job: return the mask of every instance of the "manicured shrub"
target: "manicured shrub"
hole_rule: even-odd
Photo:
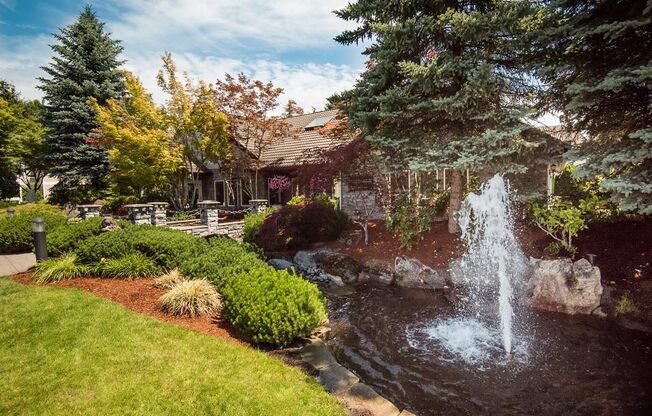
[[[226,312],[231,323],[242,331],[255,343],[267,343],[282,346],[287,345],[297,338],[309,335],[325,321],[327,315],[325,301],[317,286],[287,271],[277,271],[268,267],[254,269],[248,272],[226,279],[222,292]]]
[[[299,249],[315,242],[334,240],[348,225],[348,220],[344,214],[329,204],[314,201],[303,204],[283,207],[266,218],[254,240],[256,244],[266,251],[282,251],[290,249]]]
[[[225,278],[259,267],[264,267],[266,264],[259,255],[252,251],[245,245],[226,238],[214,238],[209,241],[207,248],[199,255],[186,258],[182,263],[181,270],[185,276],[193,278],[206,278],[221,287]]]
[[[43,283],[46,282],[53,282],[80,277],[89,273],[89,267],[77,263],[77,256],[72,253],[67,253],[57,258],[51,258],[36,264],[32,279],[37,282]]]
[[[103,259],[95,268],[95,272],[101,276],[122,279],[133,279],[141,277],[145,277],[156,276],[162,271],[152,260],[139,253],[135,253],[114,259]]]
[[[133,226],[127,230],[127,238],[134,249],[153,260],[158,265],[167,270],[177,267],[187,258],[191,258],[197,255],[207,247],[207,243],[202,239],[184,232],[167,228],[151,226]]]
[[[79,242],[76,252],[81,262],[85,264],[94,264],[98,263],[103,259],[116,259],[123,256],[136,253],[127,231],[123,229],[104,233]]]
[[[266,210],[259,213],[255,213],[253,212],[246,215],[244,219],[243,232],[243,240],[246,242],[253,242],[256,235],[260,229],[265,219],[274,212],[274,209],[270,208]]]
[[[102,221],[102,217],[96,217],[59,227],[51,232],[47,233],[47,242],[48,254],[51,256],[58,256],[70,251],[74,251],[81,241],[101,233]]]
[[[179,316],[188,316],[192,317],[204,315],[215,315],[221,308],[222,304],[221,299],[214,286],[208,281],[204,279],[198,279],[196,280],[184,281],[177,284],[173,287],[159,299],[159,303],[162,310],[166,313]]]
[[[15,207],[15,214],[12,218],[7,218],[5,209],[0,212],[0,253],[26,252],[33,249],[33,239],[31,225],[32,220],[38,216],[44,219],[47,233],[51,233],[66,223],[67,217],[59,208],[44,204],[28,204]]]
[[[176,268],[154,279],[154,287],[167,290],[182,282],[186,281],[181,272]]]

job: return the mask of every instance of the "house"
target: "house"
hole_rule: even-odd
[[[225,207],[235,210],[249,206],[252,199],[266,199],[270,205],[286,204],[294,195],[307,193],[298,182],[293,180],[301,167],[311,163],[314,155],[343,144],[341,140],[337,142],[323,133],[323,127],[336,120],[337,110],[326,110],[284,119],[293,127],[294,134],[284,138],[263,150],[257,158],[254,151],[242,143],[234,142],[233,147],[234,159],[246,161],[240,169],[218,163],[205,164],[202,168],[199,200],[216,200]],[[383,172],[374,178],[349,173],[337,175],[335,180],[323,189],[338,200],[339,207],[350,216],[361,210],[361,203],[373,219],[383,219],[386,214],[378,202],[371,185],[375,181],[384,181],[391,195],[399,193],[426,190],[444,191],[448,188],[450,172],[446,169],[440,169],[430,172]],[[564,148],[556,137],[541,130],[532,128],[530,134],[543,134],[552,145],[547,147],[554,150],[545,155],[538,152],[528,163],[531,167],[527,176],[528,184],[522,187],[528,191],[545,195],[550,190],[549,183],[554,170],[554,161],[560,161]],[[491,172],[467,172],[464,176],[467,182],[474,175],[483,178]],[[252,164],[258,166],[257,180],[252,179]],[[278,180],[285,181],[284,186],[278,187]]]

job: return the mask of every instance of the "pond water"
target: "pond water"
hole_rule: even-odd
[[[507,357],[502,346],[500,331],[493,319],[484,321],[478,315],[463,317],[456,313],[451,300],[441,293],[384,286],[365,285],[348,294],[328,294],[332,332],[328,345],[339,361],[400,408],[406,408],[420,415],[473,415],[480,414],[503,415],[652,415],[652,335],[623,329],[606,320],[589,316],[571,316],[522,310],[517,311],[528,325],[514,328],[513,356]]]

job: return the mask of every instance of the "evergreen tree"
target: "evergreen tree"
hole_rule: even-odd
[[[536,9],[530,1],[482,0],[358,0],[335,13],[343,19],[360,23],[357,28],[342,33],[335,39],[342,44],[358,43],[368,39],[372,42],[363,52],[368,56],[367,69],[353,89],[330,101],[338,103],[348,116],[353,128],[360,128],[371,143],[384,155],[385,163],[393,169],[430,170],[437,168],[451,168],[451,200],[449,208],[449,232],[458,231],[455,215],[461,204],[463,169],[488,169],[506,172],[527,172],[527,164],[519,159],[522,154],[538,152],[542,157],[546,141],[543,136],[522,121],[530,109],[524,100],[530,88],[530,77],[521,70],[518,52],[524,35],[534,26]]]
[[[579,163],[574,174],[581,177],[593,178],[599,175],[604,177],[601,183],[602,189],[610,193],[621,209],[652,215],[652,1],[638,0],[558,0],[549,4],[549,16],[538,63],[543,64],[542,77],[550,85],[544,108],[562,111],[565,123],[574,131],[582,134],[587,139],[568,155]]]
[[[118,98],[124,94],[123,73],[117,68],[124,62],[118,59],[122,49],[118,40],[112,40],[91,8],[87,6],[74,23],[62,29],[54,36],[58,42],[51,46],[55,54],[50,64],[43,68],[50,78],[39,78],[46,103],[45,123],[51,130],[47,137],[48,157],[51,168],[50,173],[58,177],[60,181],[56,190],[62,197],[73,200],[90,199],[106,186],[109,169],[108,157],[105,150],[87,140],[98,126],[95,112],[88,102],[93,98],[102,106],[110,98]]]

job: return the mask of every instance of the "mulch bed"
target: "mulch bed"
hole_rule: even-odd
[[[365,246],[363,242],[356,246],[349,246],[341,242],[331,242],[320,246],[335,248],[362,261],[371,260],[378,260],[393,264],[397,256],[403,255],[417,259],[429,266],[437,268],[446,268],[451,260],[458,257],[462,254],[462,247],[458,236],[449,233],[447,221],[433,223],[431,230],[425,233],[422,240],[414,243],[412,251],[400,248],[400,242],[396,236],[386,229],[384,222],[376,220],[369,225],[369,245]],[[537,258],[545,257],[544,249],[549,244],[550,240],[542,231],[523,225],[517,225],[517,233],[525,253]]]
[[[165,314],[158,308],[158,299],[163,295],[164,291],[154,287],[152,279],[147,278],[131,280],[125,280],[88,277],[65,280],[60,282],[43,284],[36,283],[31,280],[31,272],[15,274],[11,279],[22,284],[46,286],[56,286],[80,289],[122,305],[131,310],[164,321],[217,337],[242,345],[249,345],[222,316],[213,317],[205,316],[191,318],[187,317],[178,317]]]

